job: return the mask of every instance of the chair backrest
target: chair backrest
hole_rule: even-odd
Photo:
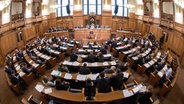
[[[39,100],[33,97],[33,95],[30,95],[30,97],[28,99],[29,104],[43,104],[42,101]]]

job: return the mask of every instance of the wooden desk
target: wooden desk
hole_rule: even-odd
[[[141,36],[141,33],[128,31],[121,30],[117,30],[116,38],[117,37],[123,37],[125,34],[125,37],[137,37]]]
[[[133,89],[135,88],[131,87],[130,88],[122,90],[109,92],[110,93],[96,93],[95,98],[94,100],[85,100],[85,97],[83,92],[81,93],[73,93],[66,91],[61,91],[54,89],[52,89],[52,92],[48,94],[47,93],[46,95],[44,91],[41,92],[47,96],[46,97],[50,99],[54,99],[59,102],[70,103],[74,104],[79,103],[125,103],[127,104],[132,103],[136,101],[137,100],[133,98],[136,96],[136,92],[134,92],[135,90],[133,92]],[[132,93],[128,96],[126,96],[124,92],[126,90],[131,92]]]
[[[69,33],[67,29],[66,31],[61,31],[53,32],[45,33],[45,35],[54,36],[58,36],[58,37],[62,36],[69,37]]]
[[[93,34],[91,34],[92,39],[94,39],[95,36],[97,36],[97,39],[101,40],[105,40],[110,39],[111,33],[111,29],[109,28],[105,29],[93,29]],[[77,40],[87,39],[87,38],[90,33],[90,29],[84,28],[80,29],[75,29],[74,32],[74,38]]]

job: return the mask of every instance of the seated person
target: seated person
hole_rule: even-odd
[[[94,98],[92,97],[94,97],[96,93],[94,84],[93,83],[89,77],[86,81],[86,84],[84,94],[86,96],[86,100],[93,100]]]
[[[69,82],[63,81],[62,82],[60,78],[57,78],[55,82],[56,82],[55,87],[57,90],[69,90],[67,89],[71,86],[69,86]]]
[[[17,85],[20,86],[21,91],[22,90],[26,90],[27,89],[26,86],[25,82],[23,81],[19,75],[19,74],[14,71],[12,71],[10,76],[9,77],[10,80],[13,85]]]
[[[116,67],[115,66],[111,66],[111,68],[106,68],[104,71],[105,74],[111,74],[115,72],[116,71]]]
[[[120,70],[117,70],[115,74],[114,75],[110,77],[110,83],[112,87],[113,85],[113,89],[116,90],[122,90],[123,89],[124,77],[123,72],[122,74]]]
[[[86,63],[85,62],[81,68],[79,68],[79,74],[84,74],[84,75],[92,73],[90,72],[92,71],[88,68]]]
[[[103,62],[104,61],[104,57],[102,53],[100,52],[98,53],[97,54],[97,61],[99,62]]]
[[[160,60],[160,62],[158,62],[158,64],[153,67],[159,71],[165,66],[165,61],[164,60]]]
[[[32,72],[33,73],[35,78],[38,78],[39,76],[39,72],[38,74],[37,70],[32,67],[29,67],[28,69],[28,65],[25,63],[21,64],[20,66],[23,72],[27,74],[28,75]]]
[[[160,85],[161,85],[167,81],[170,77],[172,73],[172,69],[170,65],[168,65],[167,68],[167,70],[166,70],[164,75],[163,76],[160,80]]]
[[[16,60],[19,61],[23,60],[24,59],[24,55],[23,55],[22,51],[16,50],[15,57],[16,55]]]
[[[103,54],[107,54],[107,52],[105,48],[101,47],[100,50],[101,53]]]
[[[64,65],[61,63],[58,68],[58,71],[63,72],[69,72],[68,67],[65,65]]]
[[[70,56],[70,61],[73,61],[71,62],[76,61],[77,61],[78,56],[74,53],[76,52],[73,52]]]
[[[12,71],[14,71],[14,70],[6,65],[5,68],[5,72],[9,75],[11,75]]]
[[[139,104],[152,104],[151,100],[150,99],[151,95],[152,97],[152,88],[153,90],[152,86],[149,86],[146,88],[142,88],[138,93],[138,97],[139,95],[138,100]],[[144,91],[143,89],[144,89],[146,90]]]
[[[54,87],[56,85],[56,81],[53,81],[49,80],[47,76],[43,76],[42,81],[42,83],[46,86]]]
[[[94,52],[90,52],[90,53],[87,58],[87,62],[91,62],[92,63],[96,61],[96,56],[92,53]]]
[[[8,53],[6,56],[6,64],[10,67],[14,66],[13,65],[13,59]]]
[[[121,63],[118,63],[117,69],[122,71],[126,71],[128,69],[129,63],[127,62],[122,65]]]
[[[103,93],[111,92],[110,91],[110,82],[109,78],[105,78],[105,73],[103,72],[101,72],[99,78],[96,79],[96,86],[98,90],[98,92]]]

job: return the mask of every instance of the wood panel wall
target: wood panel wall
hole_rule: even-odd
[[[157,25],[151,25],[150,28],[150,32],[152,32],[155,36],[156,40],[159,40],[161,36],[163,33],[162,28]]]
[[[181,33],[174,31],[170,31],[168,37],[168,48],[175,52],[179,57],[182,62],[182,58],[184,51],[184,38]]]
[[[25,42],[30,40],[36,36],[36,34],[35,25],[29,25],[23,28],[23,37]]]
[[[9,52],[10,52],[16,48],[17,48],[17,42],[18,44],[17,39],[17,35],[15,31],[11,31],[6,33],[0,38],[0,43],[1,41],[0,45],[2,52],[2,53],[4,56]]]

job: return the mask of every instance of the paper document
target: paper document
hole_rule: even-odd
[[[45,94],[53,93],[52,92],[52,88],[46,88],[48,89],[44,89]]]
[[[37,84],[35,87],[35,89],[39,92],[41,92],[44,88],[45,87],[41,84]]]
[[[86,75],[79,75],[81,74],[77,75],[77,78],[76,79],[80,81],[84,81],[86,79]]]
[[[125,72],[123,72],[124,77],[127,78],[129,77],[129,73]]]
[[[128,90],[129,89],[124,89],[123,91],[124,97],[128,97],[133,95],[133,92]]]
[[[51,73],[51,75],[56,76],[61,76],[61,72],[56,70],[53,70]]]
[[[64,77],[64,79],[72,79],[72,75],[68,73],[66,73]]]

